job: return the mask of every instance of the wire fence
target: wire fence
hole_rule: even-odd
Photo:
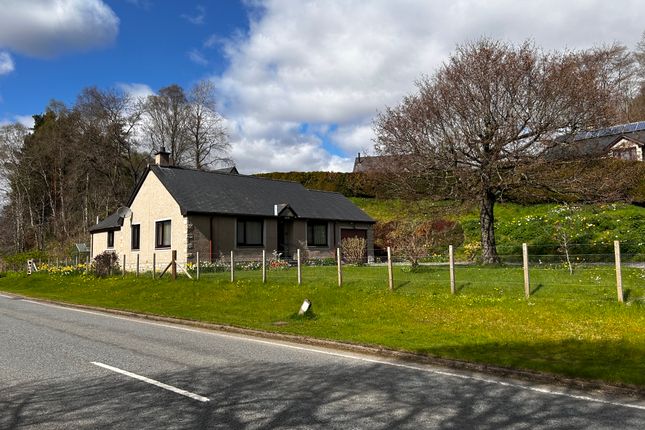
[[[500,265],[478,265],[479,250],[459,248],[434,249],[430,252],[406,252],[396,249],[377,250],[373,257],[343,255],[340,249],[336,250],[335,256],[322,258],[310,255],[306,250],[298,250],[289,257],[268,250],[256,255],[239,255],[235,252],[212,259],[206,259],[197,254],[190,260],[173,259],[169,253],[154,255],[151,262],[122,255],[109,273],[113,275],[161,278],[174,277],[188,277],[195,280],[242,281],[296,285],[310,284],[336,286],[382,288],[402,290],[429,289],[436,292],[457,294],[471,292],[484,297],[494,297],[505,294],[528,298],[534,296],[572,300],[614,301],[645,304],[645,244],[625,244],[605,243],[556,245],[552,244],[536,244],[503,245],[498,247]],[[89,260],[69,259],[52,261],[32,261],[27,270],[64,274],[70,274],[95,270]]]

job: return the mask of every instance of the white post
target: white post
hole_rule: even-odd
[[[235,251],[231,250],[230,255],[230,282],[234,282],[234,252]]]
[[[297,249],[297,281],[298,285],[301,285],[302,281],[301,268],[301,258],[300,249]]]
[[[455,294],[456,292],[455,281],[454,258],[454,252],[453,245],[449,245],[449,262],[450,282],[450,286],[451,294]]]
[[[199,252],[196,252],[196,279],[199,280],[200,278],[200,261]]]
[[[615,259],[617,290],[617,294],[619,303],[624,303],[624,298],[622,286],[621,258],[620,247],[620,243],[617,239],[615,242],[614,240]]]
[[[529,270],[528,249],[527,244],[523,242],[522,246],[523,258],[524,284],[525,296],[528,299],[530,295],[530,285]]]
[[[266,278],[267,280],[266,274],[267,276],[266,269],[266,250],[263,249],[262,252],[262,280],[263,284],[266,283]]]
[[[388,264],[387,262],[388,270],[388,286],[390,291],[393,291],[394,284],[393,281],[393,272],[392,263],[391,248],[387,246],[387,252]]]
[[[337,248],[337,261],[338,281],[338,286],[341,287],[342,285],[342,267],[341,256],[341,252],[340,248]]]

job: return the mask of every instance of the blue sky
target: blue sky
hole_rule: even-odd
[[[200,79],[212,79],[218,90],[219,107],[228,127],[234,159],[242,172],[305,170],[350,170],[356,152],[369,152],[373,146],[372,120],[379,110],[396,103],[414,88],[414,82],[422,73],[431,74],[458,44],[486,36],[517,43],[530,38],[546,49],[577,49],[605,43],[622,42],[632,49],[645,29],[645,11],[640,0],[517,1],[513,0],[281,0],[183,0],[0,0],[0,124],[18,121],[28,123],[30,115],[42,112],[51,98],[71,104],[83,87],[95,85],[102,88],[118,87],[141,97],[175,82],[187,88]]]

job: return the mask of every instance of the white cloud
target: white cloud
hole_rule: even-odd
[[[3,0],[0,16],[0,47],[16,52],[37,57],[49,57],[72,51],[83,51],[107,45],[113,42],[118,32],[119,20],[113,11],[102,0]]]
[[[202,25],[204,22],[206,11],[204,7],[200,5],[197,5],[195,9],[196,9],[195,14],[192,15],[188,14],[182,14],[181,17],[182,18],[195,25]]]
[[[226,115],[236,123],[236,138],[233,142],[240,168],[246,161],[263,169],[300,170],[306,168],[352,168],[344,160],[351,159],[357,151],[372,147],[371,121],[379,110],[396,103],[414,88],[414,82],[422,73],[431,74],[458,44],[486,36],[518,43],[529,38],[547,49],[581,48],[617,41],[633,46],[642,33],[645,13],[640,0],[606,1],[602,0],[519,2],[515,0],[456,0],[451,2],[420,0],[374,0],[302,1],[268,0],[250,4],[258,6],[250,11],[251,20],[248,34],[235,35],[222,46],[230,62],[228,69],[215,79]],[[301,133],[300,124],[308,124],[310,129],[331,124],[337,127],[325,143],[312,143],[316,133]],[[334,158],[326,149],[331,143],[342,156]],[[220,40],[210,38],[205,45],[211,46]]]
[[[33,116],[29,115],[16,115],[14,118],[16,122],[23,125],[24,127],[29,128],[33,128],[34,126],[34,120]]]
[[[135,99],[143,99],[147,98],[147,96],[155,94],[155,93],[148,85],[140,83],[117,83],[115,86],[127,94],[131,97]]]
[[[0,75],[4,75],[13,72],[14,68],[15,68],[14,63],[12,58],[8,52],[0,52]]]
[[[28,128],[33,128],[34,124],[34,120],[32,116],[28,115],[14,115],[11,119],[5,118],[0,120],[0,127],[12,124],[18,123]]]
[[[200,51],[196,49],[192,49],[187,54],[189,59],[194,63],[203,66],[205,66],[209,64],[208,60],[205,57]]]

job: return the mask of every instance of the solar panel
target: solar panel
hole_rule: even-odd
[[[645,130],[645,121],[638,123],[636,128],[635,131],[640,131]]]
[[[635,131],[638,125],[638,123],[629,123],[631,124],[626,124],[623,130],[623,132],[631,132]]]
[[[598,131],[598,137],[602,137],[607,136],[611,134],[611,130],[610,128],[606,128]]]
[[[593,138],[594,138],[598,137],[600,132],[599,130],[595,130],[595,131],[590,132],[590,136],[588,137]]]
[[[622,126],[614,126],[609,129],[609,133],[610,135],[614,135],[618,134],[622,132]]]

